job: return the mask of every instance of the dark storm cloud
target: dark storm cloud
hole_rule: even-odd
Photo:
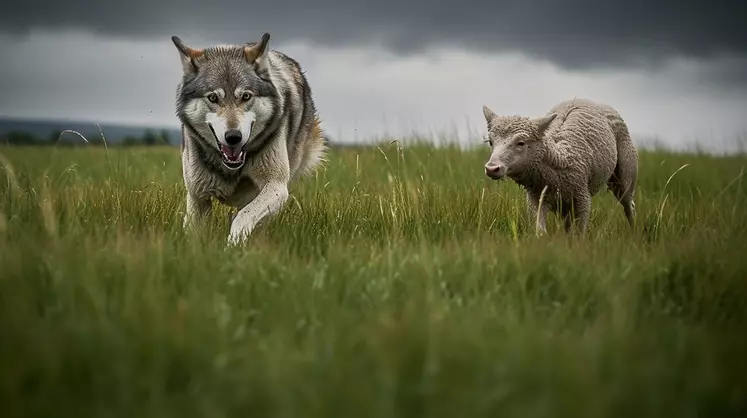
[[[208,39],[218,42],[256,41],[265,30],[272,34],[274,41],[306,40],[331,45],[351,45],[364,42],[382,43],[391,50],[403,54],[421,51],[425,47],[444,45],[487,51],[518,51],[571,69],[650,66],[670,57],[685,57],[703,59],[722,53],[747,57],[747,3],[742,0],[512,0],[424,0],[405,2],[401,0],[356,1],[352,0],[293,0],[250,2],[243,0],[209,1],[181,0],[138,0],[99,2],[84,0],[29,0],[8,4],[0,17],[0,27],[9,32],[22,33],[35,28],[82,28],[102,35],[138,38],[168,37],[177,34],[189,44],[191,39]],[[733,60],[742,67],[726,71],[726,75],[742,73],[744,60]]]

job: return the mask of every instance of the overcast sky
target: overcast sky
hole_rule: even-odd
[[[669,145],[698,140],[706,144],[721,144],[747,132],[747,6],[744,1],[726,0],[548,0],[372,1],[340,0],[226,1],[162,0],[109,2],[27,0],[6,5],[0,17],[0,49],[4,54],[0,68],[0,116],[33,117],[178,127],[173,105],[176,85],[181,75],[179,56],[169,37],[177,35],[190,46],[202,47],[217,43],[241,43],[258,40],[265,31],[271,33],[271,46],[296,58],[306,70],[324,125],[334,139],[345,141],[417,131],[425,133],[457,129],[463,140],[486,131],[481,106],[485,103],[498,113],[541,115],[558,101],[576,96],[601,100],[618,108],[638,137],[656,135]]]

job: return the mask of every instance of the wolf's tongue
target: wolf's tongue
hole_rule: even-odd
[[[239,147],[232,147],[224,145],[222,145],[221,148],[222,152],[230,159],[233,160],[237,160],[239,157],[241,153],[241,148]]]

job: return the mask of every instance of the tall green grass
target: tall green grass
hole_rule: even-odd
[[[642,152],[637,197],[638,225],[632,231],[612,194],[605,191],[595,197],[588,237],[566,236],[559,218],[549,216],[547,236],[535,237],[520,189],[512,182],[490,182],[481,171],[488,152],[417,146],[399,149],[396,144],[375,148],[333,150],[324,169],[292,186],[290,200],[278,216],[262,224],[243,248],[225,249],[229,210],[216,204],[209,222],[195,235],[181,230],[184,196],[178,148],[104,149],[4,148],[0,189],[0,412],[3,417],[497,417],[744,417],[747,409],[747,158]]]

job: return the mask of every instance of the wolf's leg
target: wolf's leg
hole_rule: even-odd
[[[211,212],[211,203],[209,199],[199,198],[192,193],[188,191],[186,197],[186,212],[183,221],[183,228],[186,228],[194,224],[194,220],[202,220]]]
[[[240,210],[238,212],[233,220],[228,240],[230,245],[235,245],[240,243],[246,239],[251,233],[256,225],[265,217],[274,215],[283,207],[289,196],[288,188],[286,183],[279,181],[274,181],[266,184],[261,190],[257,197]]]

